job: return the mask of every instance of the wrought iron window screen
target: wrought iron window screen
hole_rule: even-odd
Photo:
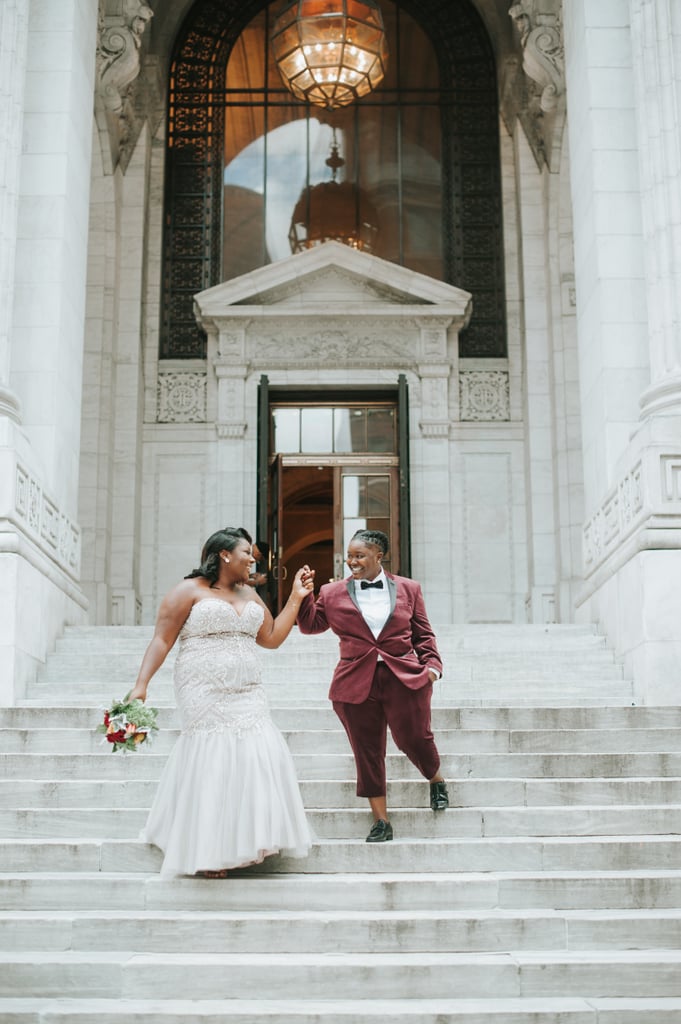
[[[440,104],[442,133],[443,275],[446,281],[473,292],[474,315],[459,344],[462,357],[497,357],[506,355],[505,309],[497,86],[494,58],[485,28],[469,0],[398,0],[397,6],[412,16],[429,35],[438,57],[441,89],[420,91],[424,105]],[[259,0],[197,0],[179,33],[170,71],[166,166],[160,358],[205,358],[205,340],[194,321],[193,294],[221,282],[224,128],[231,97],[225,87],[225,71],[230,52],[247,24],[267,5]],[[295,101],[283,88],[279,91],[238,89],[241,106],[249,93],[255,106],[290,105]],[[399,85],[396,98],[388,103],[377,94],[362,99],[361,106],[400,104]]]

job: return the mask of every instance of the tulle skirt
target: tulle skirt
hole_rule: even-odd
[[[312,835],[305,815],[292,757],[283,737],[269,717],[252,729],[213,731],[193,731],[181,734],[168,759],[141,838],[161,849],[164,854],[161,876],[193,875],[198,871],[229,869],[260,862],[269,855],[281,852],[294,857],[306,857],[312,845]]]

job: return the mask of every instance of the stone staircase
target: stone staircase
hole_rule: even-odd
[[[444,627],[437,629],[447,673],[436,689],[434,722],[453,807],[437,816],[427,808],[427,786],[402,756],[389,753],[390,800],[396,840],[380,847],[364,844],[371,817],[354,792],[353,767],[344,736],[325,698],[336,647],[334,637],[291,637],[279,652],[262,652],[273,713],[292,750],[317,844],[304,862],[277,858],[224,880],[159,880],[160,853],[136,840],[177,727],[168,663],[152,684],[149,701],[160,708],[161,733],[150,751],[112,755],[93,731],[108,701],[129,689],[151,631],[141,628],[69,629],[26,702],[0,712],[0,1017],[3,1024],[117,1024],[122,1017],[133,1024],[252,1024],[364,1024],[678,1024],[681,1020],[681,709],[632,706],[632,689],[597,634],[583,627]]]

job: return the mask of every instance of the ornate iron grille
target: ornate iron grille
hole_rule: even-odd
[[[474,293],[474,312],[470,325],[461,337],[460,354],[465,357],[497,357],[506,355],[505,306],[497,85],[494,58],[484,26],[469,0],[397,0],[418,21],[431,38],[440,62],[443,172],[443,246],[447,281]],[[197,0],[179,33],[170,70],[166,170],[160,358],[204,358],[205,342],[193,316],[193,295],[221,280],[224,104],[225,69],[229,54],[240,33],[265,4],[262,0]]]

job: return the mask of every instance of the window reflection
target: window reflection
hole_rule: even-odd
[[[442,225],[441,136],[437,60],[431,43],[417,22],[388,0],[380,0],[391,54],[387,77],[379,89],[361,102],[331,113],[295,101],[283,87],[266,42],[280,2],[276,0],[250,22],[232,51],[227,65],[224,170],[223,280],[291,254],[290,233],[294,209],[310,188],[333,179],[327,162],[335,134],[343,164],[337,171],[337,183],[350,183],[357,191],[359,209],[371,210],[376,220],[371,251],[383,258],[442,279]]]
[[[342,480],[342,499],[343,533],[345,548],[356,531],[361,529],[378,530],[390,535],[391,511],[390,477],[385,474],[344,474]],[[384,567],[390,569],[390,559],[384,559]]]
[[[273,448],[275,453],[298,453],[300,449],[300,418],[298,409],[279,408],[274,410],[272,414],[273,432]]]
[[[301,413],[301,451],[310,453],[321,452],[329,452],[333,450],[333,410],[329,408],[302,408]]]

